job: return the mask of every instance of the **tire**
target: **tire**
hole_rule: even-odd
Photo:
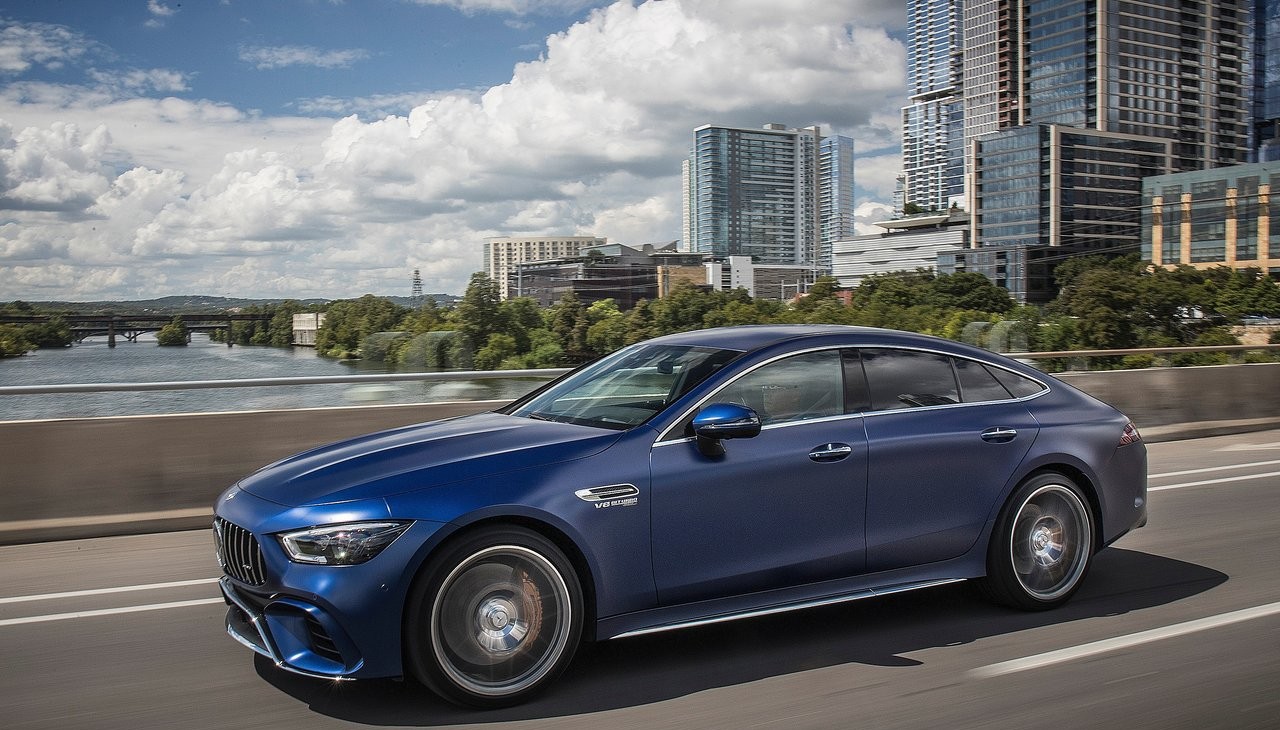
[[[979,584],[986,596],[999,603],[1024,610],[1035,611],[1055,608],[1067,602],[1080,586],[1091,564],[1095,541],[1095,527],[1092,513],[1079,487],[1069,478],[1059,473],[1045,472],[1033,476],[1020,486],[1003,510],[989,546],[987,575]]]
[[[482,529],[449,546],[426,567],[411,591],[406,613],[406,663],[416,678],[442,697],[454,703],[481,708],[505,707],[523,702],[555,679],[571,661],[581,639],[584,613],[580,581],[567,558],[551,541],[530,530],[513,526]]]

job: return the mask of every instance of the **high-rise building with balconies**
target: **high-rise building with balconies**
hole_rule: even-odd
[[[759,130],[705,125],[694,130],[694,147],[684,166],[684,250],[721,257],[747,256],[762,264],[798,265],[829,271],[831,243],[848,235],[852,226],[853,198],[853,141],[845,137],[823,137],[817,127],[792,129],[780,124],[770,124]]]
[[[924,210],[944,210],[963,199],[963,134],[964,128],[962,0],[907,0],[908,36],[907,80],[911,103],[902,109],[903,201]]]

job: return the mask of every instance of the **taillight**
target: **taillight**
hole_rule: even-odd
[[[1118,445],[1121,447],[1141,441],[1141,437],[1134,423],[1128,422],[1125,427]]]

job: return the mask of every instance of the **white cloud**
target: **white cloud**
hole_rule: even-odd
[[[24,24],[0,21],[0,72],[13,74],[24,72],[34,66],[56,69],[84,57],[95,48],[94,44],[82,35],[62,26],[39,23]]]
[[[305,46],[279,46],[275,47],[246,47],[239,50],[239,58],[261,70],[269,70],[295,66],[304,66],[330,69],[335,68],[346,68],[369,57],[369,53],[361,49],[327,50]]]
[[[597,4],[599,0],[410,0],[420,5],[434,5],[451,7],[467,14],[473,14],[478,12],[495,13],[508,13],[518,15],[541,13],[573,12]]]
[[[155,0],[148,0],[147,6],[150,13],[155,16],[160,17],[171,17],[176,14],[177,10]]]
[[[164,4],[156,0],[148,0],[147,7],[149,13],[151,17],[143,23],[145,27],[155,30],[165,27],[166,21],[177,13],[177,9]]]
[[[175,93],[188,91],[189,87],[185,75],[179,72],[165,69],[134,69],[105,71],[91,68],[88,72],[89,78],[104,89],[113,90],[119,94],[139,94],[155,92],[162,93]]]
[[[768,3],[758,0],[654,0],[616,3],[548,39],[544,58],[516,65],[509,82],[489,89],[345,100],[322,98],[298,103],[304,111],[349,114],[341,120],[264,116],[212,102],[130,96],[125,83],[76,88],[25,83],[0,88],[0,118],[9,124],[12,156],[21,148],[30,165],[4,171],[4,193],[27,208],[0,213],[0,299],[88,299],[194,293],[295,297],[407,293],[409,272],[419,267],[430,291],[460,292],[480,263],[480,245],[489,236],[568,233],[603,235],[622,243],[666,242],[680,236],[680,167],[696,126],[707,123],[753,126],[776,121],[800,127],[815,123],[855,139],[860,190],[887,203],[896,171],[896,122],[904,97],[905,49],[879,26],[863,25],[864,10],[882,12],[887,1]],[[45,268],[60,271],[63,290],[50,296]]]
[[[865,202],[858,205],[855,210],[855,230],[858,235],[868,235],[884,233],[884,229],[874,224],[893,218],[893,208],[890,203],[874,202]]]
[[[102,161],[103,154],[110,141],[106,128],[101,125],[84,136],[75,125],[59,123],[46,130],[26,129],[15,133],[8,125],[0,124],[0,210],[56,211],[75,215],[81,213],[110,186],[108,171]]]

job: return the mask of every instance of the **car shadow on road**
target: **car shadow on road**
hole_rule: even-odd
[[[323,715],[366,725],[425,726],[482,724],[579,715],[655,703],[715,688],[849,663],[905,668],[922,664],[906,655],[925,649],[966,644],[974,640],[1090,618],[1122,614],[1175,602],[1211,589],[1229,580],[1227,575],[1206,567],[1136,551],[1111,548],[1099,554],[1083,587],[1067,606],[1050,612],[1026,613],[990,605],[959,584],[791,613],[601,643],[583,648],[567,672],[544,693],[523,706],[493,711],[471,711],[450,706],[413,681],[376,680],[339,683],[310,679],[283,672],[259,656],[254,666],[264,680]]]

